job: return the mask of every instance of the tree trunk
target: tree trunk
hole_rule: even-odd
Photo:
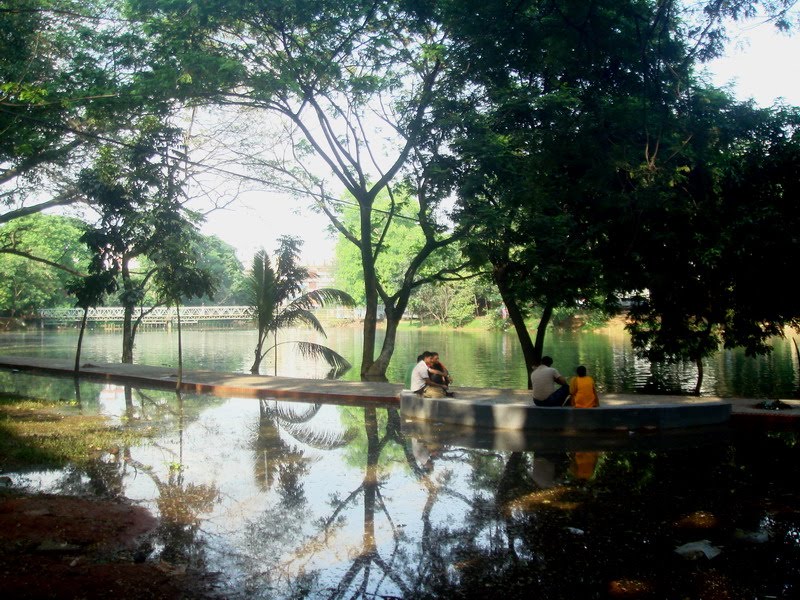
[[[178,375],[176,383],[176,389],[179,393],[181,387],[183,370],[182,353],[182,335],[180,311],[180,305],[176,302],[177,327],[178,331]]]
[[[380,354],[370,367],[366,374],[362,375],[362,379],[372,381],[388,381],[386,374],[387,369],[395,349],[397,329],[403,313],[395,310],[387,309],[385,318],[386,320],[386,331]]]
[[[538,365],[541,358],[541,348],[537,351],[525,323],[523,314],[514,296],[511,291],[506,272],[503,267],[495,267],[493,270],[493,278],[508,312],[509,317],[515,329],[522,349],[525,362],[527,387],[531,390],[530,373],[533,368]]]
[[[396,300],[387,301],[385,307],[386,330],[380,354],[374,361],[370,368],[362,379],[374,381],[387,381],[386,372],[396,346],[396,337],[399,324],[406,309],[412,292],[413,272],[405,278],[403,286],[398,293]]]
[[[704,367],[702,358],[697,358],[695,362],[698,370],[698,375],[696,385],[694,391],[694,396],[700,396],[700,393],[703,381],[704,375]]]
[[[263,359],[262,351],[263,345],[265,338],[260,332],[257,345],[254,351],[254,362],[250,369],[251,374],[255,375],[259,374],[260,366]]]
[[[365,304],[365,313],[363,325],[363,339],[362,360],[360,373],[362,379],[370,379],[370,373],[374,371],[377,319],[378,294],[375,261],[372,253],[371,234],[371,205],[361,204],[360,214],[361,218],[360,228],[362,241],[360,247],[362,263],[364,274]],[[385,378],[385,368],[383,372]]]
[[[133,363],[133,358],[134,336],[132,322],[132,315],[134,307],[127,304],[124,306],[122,354],[121,362],[130,364]]]
[[[81,323],[77,345],[74,367],[74,373],[77,375],[80,371],[80,359],[82,346],[82,342],[88,317],[88,312],[89,308],[87,305],[84,310]]]
[[[124,256],[121,272],[123,284],[123,299],[124,314],[123,321],[123,343],[121,362],[129,364],[133,363],[133,353],[135,332],[133,326],[133,314],[134,306],[129,299],[132,292],[132,284],[129,270],[126,258]]]
[[[544,342],[547,327],[552,316],[553,310],[553,305],[548,302],[544,308],[538,325],[534,348],[535,356],[535,364],[538,365],[543,354]]]

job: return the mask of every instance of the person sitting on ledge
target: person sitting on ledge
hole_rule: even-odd
[[[578,366],[576,370],[577,376],[572,378],[569,385],[572,406],[579,408],[590,408],[599,406],[599,400],[595,385],[593,378],[587,375],[587,370],[585,366]]]
[[[569,387],[565,378],[556,369],[552,367],[553,359],[549,356],[544,356],[541,360],[541,364],[534,368],[531,372],[530,378],[532,386],[533,396],[533,401],[536,406],[551,407],[560,407],[566,404],[569,393]],[[558,383],[561,386],[554,391],[554,383]]]
[[[428,370],[430,378],[433,382],[443,385],[446,396],[451,397],[455,394],[449,390],[449,386],[452,382],[452,380],[447,369],[440,361],[438,352],[430,351],[433,357],[431,366]]]
[[[433,381],[429,373],[429,369],[433,365],[434,357],[434,353],[426,351],[418,357],[418,362],[411,374],[410,389],[417,394],[427,398],[441,398],[445,397],[446,386]]]

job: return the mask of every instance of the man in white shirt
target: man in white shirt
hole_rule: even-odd
[[[435,354],[428,351],[426,351],[420,356],[420,360],[414,368],[411,375],[410,388],[413,392],[429,398],[441,398],[445,396],[445,387],[431,380],[428,370],[434,363]]]
[[[538,406],[564,406],[569,393],[569,388],[566,380],[556,369],[552,367],[553,359],[547,355],[541,358],[541,364],[533,369],[530,376],[532,386],[533,398],[534,404]],[[560,387],[554,391],[554,383],[558,383]]]

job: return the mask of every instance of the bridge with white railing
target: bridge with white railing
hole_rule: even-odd
[[[249,323],[254,319],[253,306],[181,306],[180,311],[181,323],[192,324],[204,322]],[[83,317],[83,308],[55,308],[39,310],[39,315],[44,325],[66,325],[80,323]],[[140,307],[134,310],[133,319],[143,314],[142,323],[148,325],[167,325],[177,323],[177,311],[175,307]],[[88,312],[86,322],[101,323],[121,323],[124,319],[124,308],[119,306],[90,308]],[[363,318],[363,310],[343,307],[315,309],[314,314],[321,320],[358,320]]]
[[[253,308],[249,306],[181,306],[180,311],[181,323],[197,323],[203,321],[236,321],[247,322],[253,320]],[[156,306],[158,307],[139,307],[134,310],[133,318],[143,315],[142,322],[146,324],[160,325],[177,322],[177,311],[175,307]],[[79,308],[40,309],[39,314],[45,324],[66,324],[80,322],[83,317],[83,309]],[[122,322],[124,318],[124,308],[120,306],[90,308],[87,315],[87,322],[100,322],[107,323]]]

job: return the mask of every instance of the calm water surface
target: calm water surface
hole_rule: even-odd
[[[394,408],[346,406],[192,395],[83,382],[76,391],[71,380],[0,371],[1,390],[61,400],[64,413],[105,414],[121,427],[149,430],[152,439],[103,455],[94,468],[5,473],[15,485],[35,490],[129,498],[163,519],[147,550],[149,559],[187,568],[188,573],[215,573],[219,595],[226,598],[570,598],[800,598],[800,446],[797,434],[725,431],[675,432],[668,436],[630,434],[581,437],[544,436],[520,439],[495,432],[484,436],[403,422]]]
[[[516,336],[512,333],[480,331],[437,331],[401,330],[398,335],[396,351],[387,374],[389,381],[407,383],[416,357],[424,349],[437,350],[455,378],[455,385],[486,387],[527,388],[527,376]],[[697,375],[695,365],[654,366],[634,356],[627,336],[620,328],[609,328],[594,332],[549,331],[545,352],[554,357],[556,367],[569,377],[579,363],[585,365],[598,383],[601,392],[619,392],[654,391],[687,393],[694,389]],[[722,351],[707,361],[702,395],[761,398],[794,398],[800,388],[800,373],[790,340],[775,339],[773,353],[766,357],[749,358],[739,351]],[[184,367],[234,372],[249,372],[256,340],[255,330],[187,330],[183,332]],[[77,341],[77,331],[38,330],[28,333],[0,333],[0,354],[73,358]],[[143,364],[177,366],[177,333],[147,329],[137,334],[134,361]],[[362,344],[360,328],[328,327],[327,341],[306,330],[291,330],[283,333],[282,340],[309,340],[327,344],[356,365],[360,362]],[[121,333],[96,330],[87,332],[82,349],[82,361],[117,362],[121,354]],[[278,356],[277,375],[317,378],[326,378],[328,370],[324,363],[300,358],[289,346],[283,346]],[[275,373],[274,357],[270,354],[263,363],[261,373]],[[358,380],[359,374],[357,366],[345,374],[343,379]]]

